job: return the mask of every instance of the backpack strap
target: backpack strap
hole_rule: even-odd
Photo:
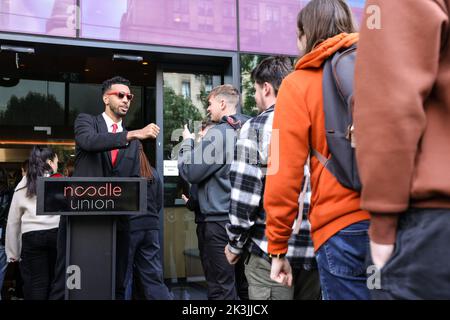
[[[337,90],[343,101],[350,105],[353,97],[354,69],[357,46],[353,45],[348,48],[334,55],[331,59],[331,70]]]
[[[327,165],[329,161],[326,157],[316,150],[317,149],[312,148],[311,151],[311,156],[315,156],[324,167],[327,167]]]

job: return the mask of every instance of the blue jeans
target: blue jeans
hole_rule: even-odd
[[[368,233],[369,221],[365,220],[351,225],[341,230],[323,244],[316,253],[316,257],[318,264],[323,300],[370,300],[370,295],[366,281],[366,256],[369,249],[369,242]]]
[[[7,260],[4,246],[0,244],[0,301],[1,299],[1,290],[3,286],[3,283],[5,274],[7,267]]]

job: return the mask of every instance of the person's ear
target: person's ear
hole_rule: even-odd
[[[264,82],[263,86],[263,90],[264,96],[270,96],[274,91],[273,87],[270,83],[266,82]]]
[[[221,110],[225,110],[227,106],[225,101],[223,98],[220,103],[221,109]]]
[[[264,82],[263,85],[263,94],[264,96],[268,96],[270,93],[270,86],[268,82]]]
[[[109,104],[109,97],[107,95],[103,95],[103,97],[102,98],[105,105]]]

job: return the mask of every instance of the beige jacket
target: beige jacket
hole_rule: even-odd
[[[9,212],[6,230],[5,249],[8,261],[12,259],[19,260],[21,253],[21,242],[22,234],[33,231],[53,229],[54,228],[58,228],[60,216],[56,216],[36,215],[36,195],[30,198],[26,196],[26,184],[27,180],[24,176],[17,186],[15,190]]]

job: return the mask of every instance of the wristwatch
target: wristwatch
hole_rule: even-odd
[[[276,258],[280,259],[285,257],[286,255],[285,253],[273,254],[270,253],[268,254],[269,258],[273,259],[271,258]]]

